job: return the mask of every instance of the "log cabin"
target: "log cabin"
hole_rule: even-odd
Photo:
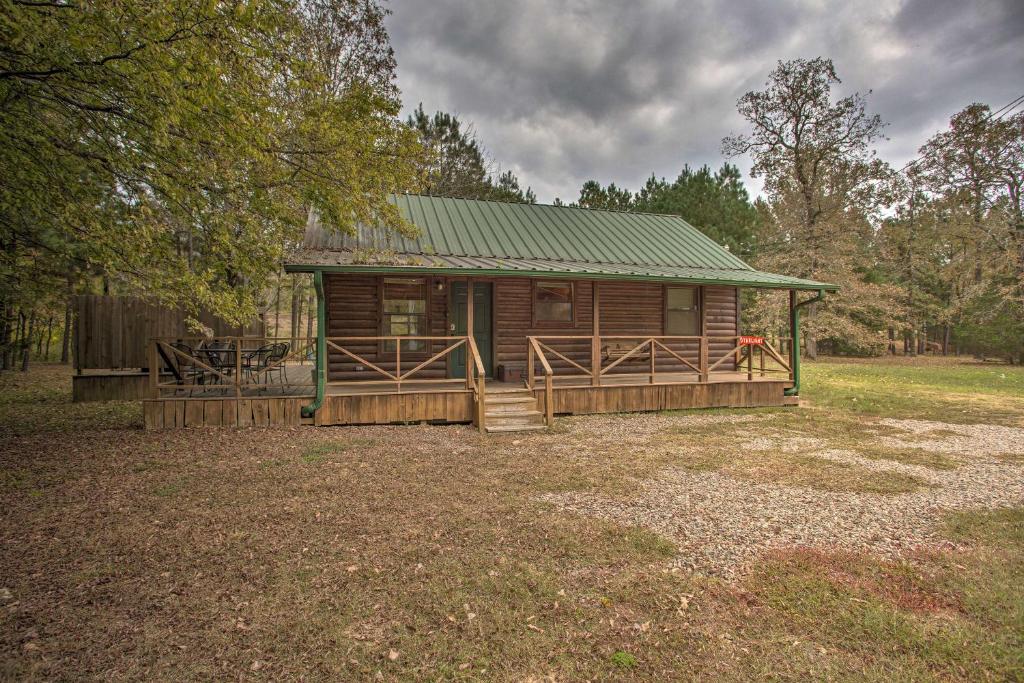
[[[317,295],[317,333],[304,352],[316,362],[299,393],[243,379],[242,353],[235,354],[236,372],[220,368],[227,385],[221,397],[190,390],[182,397],[181,382],[162,384],[157,375],[145,414],[147,426],[170,427],[197,424],[372,424],[409,422],[472,423],[485,432],[545,429],[557,415],[718,407],[794,405],[799,392],[799,309],[838,288],[831,284],[757,271],[678,216],[404,194],[390,198],[419,235],[410,238],[379,226],[361,225],[351,234],[336,231],[311,215],[302,247],[288,257],[286,272],[312,274]],[[744,334],[739,320],[743,287],[789,290],[790,337],[770,339]],[[154,367],[164,352],[170,340],[153,340]]]

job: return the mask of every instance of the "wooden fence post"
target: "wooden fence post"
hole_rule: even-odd
[[[159,398],[159,373],[157,349],[158,342],[154,339],[150,339],[148,348],[149,380],[150,398]]]
[[[700,338],[700,356],[699,360],[700,374],[700,382],[707,383],[709,379],[709,374],[708,367],[709,363],[708,352],[708,339],[705,335]]]
[[[535,359],[534,350],[532,341],[529,337],[527,340],[528,351],[527,366],[527,387],[532,391],[534,387]]]
[[[601,378],[600,331],[600,289],[598,281],[594,281],[592,285],[592,303],[593,307],[592,316],[593,320],[591,342],[591,382],[592,386],[600,386]]]
[[[235,390],[236,398],[241,398],[241,371],[242,365],[241,361],[242,355],[242,337],[235,337]]]
[[[548,427],[553,426],[553,377],[549,374],[545,374],[545,421]]]
[[[655,384],[656,362],[656,345],[654,339],[652,338],[649,343],[650,349],[650,377],[649,384]]]

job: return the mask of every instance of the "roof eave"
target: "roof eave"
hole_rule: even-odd
[[[506,270],[500,269],[424,267],[412,266],[366,265],[326,265],[293,263],[285,265],[284,270],[289,273],[301,273],[305,272],[389,274],[402,273],[414,273],[428,275],[508,277],[563,278],[597,280],[673,282],[688,284],[709,284],[764,289],[782,289],[838,291],[839,287],[833,284],[808,281],[802,282],[761,283],[723,278],[696,278],[634,274],[585,273],[571,271]]]

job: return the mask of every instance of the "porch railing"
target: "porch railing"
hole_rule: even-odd
[[[376,336],[372,337],[329,337],[325,339],[329,357],[331,352],[339,353],[354,363],[371,371],[373,378],[365,380],[329,380],[328,362],[321,364],[325,386],[369,386],[374,385],[395,393],[402,393],[403,387],[460,383],[464,382],[466,391],[473,391],[475,403],[474,421],[483,431],[485,418],[485,369],[475,340],[469,336]],[[447,359],[458,349],[465,349],[465,379],[414,377],[435,364],[444,361],[447,365]],[[414,354],[409,351],[404,352],[405,358],[403,362],[402,344],[422,342],[428,351]],[[371,354],[358,349],[371,345],[375,351]],[[439,351],[430,353],[438,342],[445,346]],[[383,349],[393,344],[393,351]],[[393,364],[393,370],[382,366]],[[369,360],[366,355],[373,355],[374,361]],[[403,366],[404,362],[412,367]]]
[[[232,397],[259,396],[271,393],[298,396],[312,395],[316,385],[315,369],[315,338],[222,336],[218,337],[170,337],[150,338],[147,349],[150,397],[154,398],[167,397]]]
[[[561,377],[587,378],[591,386],[599,386],[614,374],[631,375],[632,381],[616,381],[615,385],[707,382],[712,381],[716,372],[720,377],[729,372],[731,379],[744,379],[751,381],[773,374],[782,374],[793,380],[792,357],[782,355],[768,339],[744,335],[726,336],[622,336],[547,335],[528,337],[526,387],[533,389],[537,373],[537,360],[542,364],[546,392],[556,376],[551,363],[558,365]],[[789,340],[775,339],[780,344]]]

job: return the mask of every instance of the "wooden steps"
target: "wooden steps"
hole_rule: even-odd
[[[486,431],[490,433],[500,433],[541,430],[546,428],[543,415],[538,408],[537,401],[530,389],[504,389],[486,394],[484,407]]]

